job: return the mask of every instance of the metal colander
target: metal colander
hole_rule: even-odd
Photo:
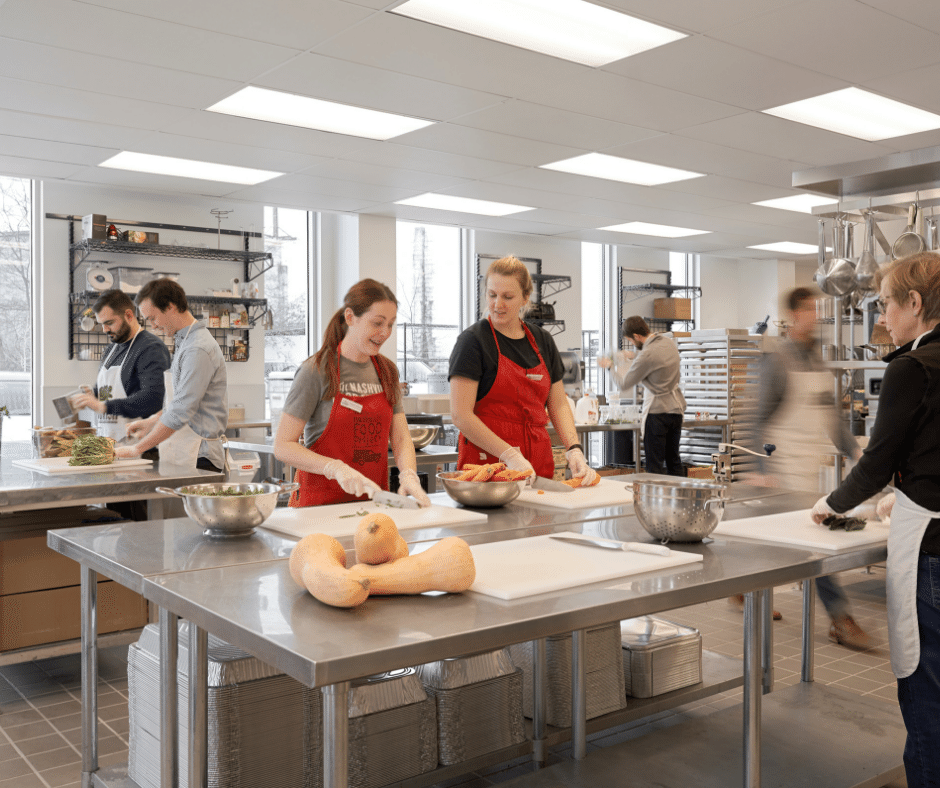
[[[701,541],[715,529],[723,516],[726,502],[726,487],[719,484],[677,477],[652,477],[633,481],[633,500],[635,513],[642,526],[649,534],[662,541],[689,542]]]

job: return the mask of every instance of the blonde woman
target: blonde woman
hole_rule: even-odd
[[[485,295],[489,314],[460,335],[451,354],[449,372],[452,418],[460,433],[458,444],[458,466],[503,462],[512,470],[533,470],[537,476],[552,478],[554,471],[552,448],[546,425],[550,419],[566,449],[566,456],[573,476],[587,486],[596,480],[597,474],[586,462],[562,384],[563,366],[554,340],[546,330],[523,319],[533,288],[531,276],[524,263],[514,257],[504,257],[491,264],[485,277]]]

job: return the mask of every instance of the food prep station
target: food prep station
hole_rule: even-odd
[[[819,785],[880,785],[902,773],[903,726],[897,708],[837,689],[813,684],[814,583],[804,583],[802,684],[773,691],[772,587],[884,561],[887,545],[878,540],[842,550],[808,549],[758,538],[715,534],[704,542],[669,545],[696,562],[506,600],[475,592],[372,599],[352,611],[322,605],[291,581],[286,561],[296,540],[264,526],[246,539],[214,540],[202,536],[202,527],[186,517],[157,522],[124,523],[49,531],[49,547],[81,564],[83,657],[83,785],[133,787],[125,767],[98,770],[95,625],[97,572],[139,592],[160,608],[161,785],[177,785],[180,747],[188,747],[189,785],[204,785],[207,754],[207,636],[211,633],[311,688],[322,688],[324,785],[330,788],[349,786],[347,708],[351,682],[377,673],[533,642],[532,721],[527,740],[471,760],[443,767],[401,783],[416,788],[525,755],[543,764],[549,747],[571,740],[575,760],[540,770],[509,783],[522,787],[610,784],[611,760],[630,756],[632,785],[676,784],[761,785],[762,764],[798,784],[804,773]],[[649,698],[627,698],[626,707],[588,720],[585,646],[588,629],[724,597],[744,593],[744,662],[705,652],[700,683]],[[626,490],[630,477],[613,478],[624,484],[624,503],[561,509],[515,502],[497,509],[464,510],[472,519],[401,528],[412,554],[451,534],[492,551],[521,539],[568,533],[636,542],[652,542],[636,518]],[[587,755],[587,735],[743,685],[743,703],[683,730],[683,758],[654,757],[678,733],[673,729]],[[724,517],[726,522],[807,510],[816,501],[814,495],[731,484]],[[546,723],[547,641],[568,635],[571,645],[571,726],[550,728]],[[189,621],[188,708],[176,705],[178,620]],[[355,518],[334,534],[351,553]],[[191,734],[184,746],[177,735],[176,714],[186,715]],[[432,495],[434,510],[459,508],[444,492]],[[829,712],[839,715],[840,729],[826,727]]]

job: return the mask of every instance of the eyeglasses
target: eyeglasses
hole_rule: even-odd
[[[887,296],[884,298],[878,298],[876,302],[877,309],[882,315],[885,314],[887,306],[887,302],[892,296]]]

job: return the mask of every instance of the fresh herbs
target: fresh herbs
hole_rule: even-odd
[[[822,520],[822,524],[828,526],[830,530],[844,530],[848,532],[863,530],[867,523],[865,519],[854,517],[846,517],[831,515]]]
[[[223,488],[225,487],[210,491],[190,488],[181,488],[184,494],[214,497],[238,497],[265,494],[265,489],[253,489],[241,490],[236,487]]]
[[[101,436],[89,434],[77,436],[71,444],[71,455],[68,465],[73,466],[90,466],[111,464],[115,461],[114,440]]]

